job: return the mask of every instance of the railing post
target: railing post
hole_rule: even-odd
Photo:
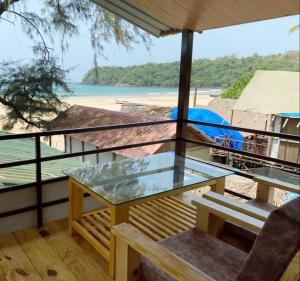
[[[179,139],[176,142],[176,151],[175,149],[176,154],[181,156],[185,156],[186,152],[186,143],[184,140],[187,136],[187,124],[183,120],[188,118],[188,114],[190,91],[191,72],[192,66],[192,61],[193,39],[193,31],[183,31],[182,34],[181,57],[180,66],[179,89],[178,100],[177,125],[176,136]]]
[[[42,184],[41,165],[41,147],[40,136],[36,136],[35,138],[35,142],[36,162],[36,193],[37,213],[37,225],[39,228],[43,226],[43,217],[42,198]]]

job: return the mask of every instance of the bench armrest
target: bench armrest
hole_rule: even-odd
[[[112,231],[115,236],[116,234],[117,244],[116,254],[123,264],[127,257],[121,257],[122,253],[128,253],[128,251],[124,251],[124,246],[132,248],[132,249],[145,257],[158,266],[166,272],[176,280],[185,281],[210,281],[214,280],[203,272],[196,268],[179,257],[161,245],[156,242],[152,240],[137,229],[133,226],[129,224],[124,223],[113,227]],[[128,276],[128,272],[124,272],[119,274],[123,276],[125,275]],[[117,273],[118,271],[118,262],[117,264]],[[117,281],[118,281],[118,273],[117,275]],[[127,280],[126,278],[121,280]],[[120,249],[118,249],[118,244]]]
[[[209,200],[239,212],[244,214],[262,221],[266,221],[270,213],[270,212],[241,202],[215,192],[208,192],[202,195],[202,197]]]
[[[201,217],[201,213],[202,214],[212,214],[222,219],[229,221],[247,229],[248,229],[257,233],[262,229],[264,222],[255,218],[219,204],[204,198],[199,198],[196,200],[192,200],[192,204],[197,207],[197,216],[200,216],[197,220],[200,224],[200,228],[204,231],[207,231],[207,227],[208,221],[208,216]],[[206,221],[205,218],[203,218],[206,217]]]

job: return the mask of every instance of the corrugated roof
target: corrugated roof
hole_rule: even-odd
[[[6,140],[0,141],[0,163],[7,163],[16,161],[34,159],[35,157],[35,143],[34,139],[30,138],[24,139]],[[36,181],[35,174],[35,167],[34,163],[29,165],[25,165],[14,167],[0,169],[0,188],[4,186],[8,186],[28,183]],[[62,170],[76,166],[81,166],[81,161],[77,158],[68,158],[64,159],[47,162],[42,163],[42,179],[46,180],[51,178],[63,176]],[[50,156],[59,155],[63,153],[43,143],[41,143],[41,148],[42,156]],[[4,135],[8,133],[0,131],[0,135]]]
[[[109,130],[105,131],[71,134],[70,134],[72,138],[79,140],[100,148],[107,148],[116,146],[161,140],[175,137],[176,133],[176,123],[169,124],[164,124],[131,128]],[[142,122],[163,120],[162,118],[140,114],[127,113],[77,105],[73,105],[67,110],[65,114],[53,120],[51,125],[52,129],[82,128],[89,127],[94,127],[112,125],[133,123]],[[159,150],[164,144],[158,144],[116,151],[115,152],[128,158],[144,156],[153,154]],[[200,137],[205,138],[201,133],[194,131]],[[194,130],[190,128],[189,130]]]
[[[91,0],[97,4],[143,29],[148,32],[158,37],[159,36],[171,34],[185,30],[200,31],[246,23],[270,19],[299,14],[299,1],[293,0],[225,0],[186,0],[186,1],[172,0]]]
[[[258,70],[252,79],[243,91],[241,95],[233,107],[234,110],[249,111],[266,114],[276,114],[285,112],[294,113],[300,113],[300,98],[299,87],[300,79],[299,72],[279,71],[266,71]]]

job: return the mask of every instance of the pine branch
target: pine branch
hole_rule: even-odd
[[[0,3],[0,17],[4,12],[8,11],[9,7],[14,4],[20,1],[21,0],[5,0],[1,2]]]

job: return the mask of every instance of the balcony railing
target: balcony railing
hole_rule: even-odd
[[[0,219],[5,217],[35,210],[37,211],[37,222],[38,226],[43,226],[43,209],[47,207],[67,202],[69,198],[64,198],[47,202],[43,202],[43,184],[47,184],[67,180],[66,176],[43,180],[42,177],[42,163],[44,162],[67,158],[106,152],[156,144],[176,142],[178,138],[161,139],[161,140],[130,144],[125,145],[79,152],[67,153],[59,155],[43,157],[41,151],[41,137],[49,137],[54,136],[80,133],[101,131],[119,129],[123,129],[136,127],[151,126],[170,123],[176,123],[182,121],[188,124],[195,124],[234,130],[273,137],[282,138],[295,141],[300,142],[300,136],[288,134],[277,133],[232,126],[188,120],[163,120],[161,121],[146,122],[115,125],[87,128],[69,129],[48,131],[32,133],[13,134],[0,136],[0,141],[18,139],[33,138],[35,141],[35,158],[31,159],[5,163],[0,163],[0,169],[31,164],[35,164],[35,172],[36,174],[34,182],[2,188],[0,188],[0,194],[28,188],[35,186],[36,190],[36,204],[29,206],[0,213]],[[221,146],[216,144],[188,139],[182,139],[187,143],[208,147],[229,152],[238,155],[249,157],[253,159],[259,159],[273,163],[289,166],[296,170],[300,168],[300,164],[280,159],[273,158],[268,156],[261,155]],[[246,199],[251,199],[242,194],[226,189],[225,191],[233,195]],[[251,174],[231,168],[238,174],[246,177],[251,178]],[[212,163],[214,166],[219,164]]]

